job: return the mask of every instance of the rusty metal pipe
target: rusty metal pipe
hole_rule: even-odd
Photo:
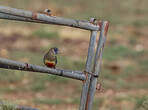
[[[85,79],[86,81],[86,77],[83,73],[82,75],[82,72],[78,71],[65,70],[59,69],[54,69],[41,66],[34,65],[32,64],[24,63],[16,61],[6,59],[2,58],[0,58],[0,68],[10,69],[17,70],[28,71],[33,72],[37,72],[51,74],[65,77],[75,79],[84,81]]]
[[[101,30],[99,40],[97,46],[97,48],[95,56],[93,68],[93,72],[92,72],[93,74],[90,81],[89,91],[88,93],[87,100],[86,109],[84,110],[92,110],[92,107],[94,96],[96,89],[97,82],[101,69],[102,56],[103,52],[106,39],[107,35],[108,28],[109,26],[109,22],[105,21],[103,21],[101,26]]]
[[[97,31],[92,31],[91,33],[89,46],[88,50],[88,54],[86,63],[85,68],[85,73],[87,76],[87,78],[83,85],[82,89],[81,98],[79,110],[85,110],[85,109],[87,102],[87,97],[90,81],[91,75],[87,73],[91,73],[92,68],[93,60],[95,53],[95,47],[96,41]]]
[[[4,6],[0,6],[0,19],[5,19],[6,17],[4,16],[7,16],[7,19],[11,20],[15,20],[19,20],[19,21],[23,19],[23,20],[29,22],[33,22],[30,20],[34,20],[32,21],[39,23],[40,20],[40,23],[50,24],[54,24],[59,25],[68,26],[72,27],[79,28],[87,30],[97,31],[99,30],[99,26],[97,25],[95,25],[87,21],[76,20],[63,18],[61,17],[51,16],[44,14],[35,12],[27,11],[19,9],[12,8]],[[12,17],[11,19],[12,16],[9,15],[13,15],[13,19]],[[16,18],[14,19],[14,15]],[[20,17],[22,18],[17,18]],[[2,14],[3,13],[5,14]]]
[[[46,22],[37,20],[31,20],[33,19],[23,17],[11,15],[10,14],[0,13],[0,19],[4,19],[11,20],[9,19],[13,20],[22,21],[28,22],[41,23],[46,24]]]

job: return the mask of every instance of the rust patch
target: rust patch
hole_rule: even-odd
[[[85,81],[88,80],[88,72],[86,71],[84,71],[84,75],[86,76],[86,80],[83,80],[83,83],[87,82]]]
[[[100,28],[98,29],[101,30],[102,25],[102,21],[98,21],[98,23],[97,23]]]
[[[86,110],[88,110],[88,104],[90,101],[89,91],[88,93],[86,102],[85,109]]]
[[[32,18],[33,20],[37,20],[37,13],[36,12],[32,12]]]
[[[105,29],[104,34],[106,38],[107,34],[109,26],[109,22],[107,20],[105,23]]]

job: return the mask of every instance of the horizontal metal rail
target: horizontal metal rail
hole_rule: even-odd
[[[78,71],[65,70],[59,69],[54,69],[41,66],[34,65],[32,64],[24,63],[16,61],[6,59],[2,58],[0,58],[0,68],[10,69],[17,70],[27,71],[36,72],[51,74],[65,77],[75,79],[84,81],[85,79],[86,81],[86,77],[82,72]]]
[[[91,23],[88,21],[77,20],[62,18],[63,17],[50,16],[46,14],[42,13],[27,11],[21,9],[17,9],[4,6],[0,6],[0,19],[19,20],[18,21],[34,22],[39,23],[49,24],[53,24],[67,26],[78,28],[84,29],[87,30],[98,31],[100,27],[98,26],[100,25],[95,25]]]
[[[0,19],[14,20],[20,21],[29,22],[39,23],[48,24],[48,23],[43,21],[35,20],[28,18],[17,16],[12,15],[3,13],[0,13]]]

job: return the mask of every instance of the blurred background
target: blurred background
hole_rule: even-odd
[[[148,79],[148,38],[147,39],[148,33],[148,7],[147,9],[148,0],[76,0],[0,0],[0,5],[35,11],[42,11],[46,8],[51,9],[53,14],[57,16],[72,18],[74,19],[87,20],[92,17],[95,17],[102,20],[106,20],[110,21],[110,24],[107,41],[105,46],[105,50],[103,56],[103,62],[100,80],[104,89],[103,92],[96,92],[93,110],[148,110],[148,107],[146,103],[148,103],[148,87],[147,83]],[[0,57],[2,57],[15,60],[44,66],[42,60],[44,55],[50,47],[57,47],[63,50],[64,54],[58,56],[58,63],[57,67],[61,68],[77,70],[84,70],[90,33],[79,29],[58,26],[28,23],[4,20],[0,20]],[[7,101],[14,104],[30,106],[46,110],[78,110],[82,86],[82,82],[56,76],[38,74],[36,73],[15,71],[0,69],[0,100]]]

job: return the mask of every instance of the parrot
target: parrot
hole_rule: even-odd
[[[57,54],[59,53],[59,49],[55,47],[54,48],[50,48],[48,52],[44,55],[43,61],[46,66],[50,68],[54,68],[55,69],[57,62]]]

